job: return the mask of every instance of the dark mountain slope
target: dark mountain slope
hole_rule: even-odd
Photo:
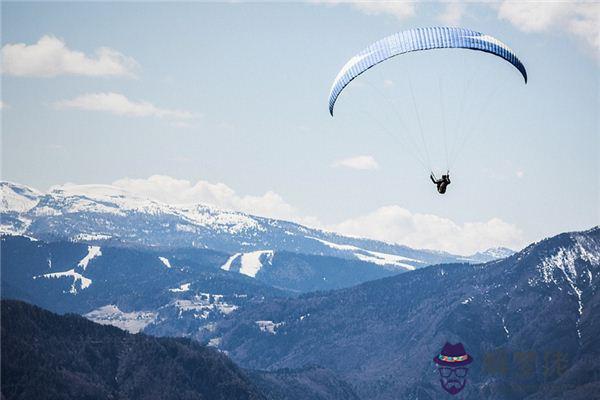
[[[33,241],[24,237],[2,236],[0,243],[2,255],[2,281],[3,297],[12,296],[21,299],[23,294],[28,294],[26,299],[55,312],[69,312],[84,313],[106,304],[115,304],[128,308],[153,309],[166,303],[173,296],[167,289],[176,287],[183,282],[201,282],[204,290],[224,290],[231,292],[248,288],[262,295],[278,292],[249,278],[220,271],[217,266],[226,259],[228,255],[208,250],[194,250],[193,256],[186,252],[180,256],[176,251],[144,251],[122,248],[98,247],[96,252],[90,251],[91,246],[79,243]],[[170,269],[161,261],[160,257],[170,260]],[[13,290],[21,291],[12,295]]]
[[[60,316],[22,302],[3,300],[1,336],[2,340],[2,395],[7,399],[224,399],[263,399],[262,394],[239,368],[234,365],[228,358],[216,351],[186,339],[155,338],[143,335],[132,335],[113,327],[98,325],[79,316],[71,315]]]
[[[294,370],[288,369],[284,369],[270,372],[262,371],[248,371],[250,378],[258,385],[269,400],[325,400],[329,399],[350,400],[357,400],[359,399],[348,384],[342,380],[329,370],[315,366],[308,367]]]
[[[308,292],[320,290],[330,290],[353,286],[364,282],[398,274],[398,270],[390,269],[371,263],[358,260],[352,260],[328,256],[307,255],[287,252],[275,252],[270,265],[262,268],[256,276],[257,280],[269,285],[294,292]]]
[[[87,315],[96,322],[114,324],[135,333],[141,329],[150,334],[162,336],[189,336],[201,341],[213,338],[210,329],[212,323],[239,308],[267,301],[272,297],[293,295],[303,291],[345,287],[398,273],[368,262],[333,257],[304,255],[284,252],[262,253],[248,261],[241,255],[229,264],[230,271],[221,268],[231,256],[206,249],[136,249],[117,247],[94,246],[81,243],[36,241],[26,237],[2,236],[0,240],[2,297],[23,300],[59,313],[72,312]],[[246,267],[245,274],[235,271],[253,261],[263,264],[254,278],[247,275],[252,269]]]
[[[586,232],[562,234],[535,244],[506,259],[479,265],[457,264],[435,266],[337,291],[304,295],[295,299],[275,299],[267,304],[244,310],[221,324],[222,348],[244,367],[263,369],[298,368],[308,364],[316,364],[331,369],[353,384],[358,395],[365,399],[418,399],[436,398],[440,395],[439,378],[431,360],[446,342],[462,342],[475,360],[469,373],[469,384],[463,393],[468,399],[566,398],[587,399],[584,387],[596,387],[600,381],[600,347],[597,342],[600,332],[600,229],[595,228]],[[530,361],[530,369],[522,371],[524,357]]]
[[[245,275],[224,271],[218,267],[229,257],[222,253],[201,249],[177,250],[136,250],[125,248],[97,247],[78,243],[33,241],[26,237],[4,236],[0,240],[2,297],[23,300],[56,312],[94,313],[90,317],[97,322],[115,324],[134,333],[147,327],[150,333],[162,336],[192,336],[202,340],[208,332],[201,329],[240,307],[273,297],[292,294],[264,284]]]

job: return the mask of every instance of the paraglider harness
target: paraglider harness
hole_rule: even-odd
[[[443,194],[446,192],[447,187],[451,182],[449,176],[449,172],[448,170],[446,175],[442,175],[441,179],[436,179],[435,175],[431,172],[430,178],[432,181],[437,187],[438,193]]]

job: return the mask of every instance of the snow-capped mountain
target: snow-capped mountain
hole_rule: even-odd
[[[486,262],[498,259],[503,259],[515,254],[514,250],[504,247],[496,247],[494,248],[490,248],[486,250],[476,253],[468,257],[469,262]]]
[[[36,205],[42,193],[28,187],[22,185],[12,184],[5,182],[0,182],[0,212],[10,212],[19,213],[28,211]]]
[[[304,254],[333,256],[370,262],[390,270],[404,271],[444,262],[484,261],[481,257],[470,259],[442,252],[412,249],[406,246],[365,239],[347,237],[285,221],[249,215],[239,212],[222,210],[202,204],[188,205],[171,205],[135,195],[122,189],[106,185],[66,185],[54,187],[47,193],[41,193],[25,186],[7,182],[0,182],[2,199],[0,213],[0,233],[22,235],[48,241],[64,240],[97,244],[128,246],[183,248],[187,247],[212,249],[238,255],[231,260],[233,264],[251,259],[256,252],[285,251]],[[246,268],[239,269],[243,274]]]

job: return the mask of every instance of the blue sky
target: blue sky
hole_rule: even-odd
[[[593,4],[545,3],[342,3],[19,3],[2,2],[2,179],[23,183],[41,190],[68,182],[113,184],[169,202],[205,201],[221,207],[294,220],[355,235],[462,253],[497,245],[516,247],[562,231],[588,228],[599,223],[599,89],[598,6]],[[380,65],[355,81],[341,96],[333,119],[328,114],[327,97],[333,78],[348,59],[374,41],[402,29],[448,23],[481,31],[505,41],[525,63],[531,80],[526,86],[509,64],[483,53],[440,51],[402,56]],[[454,135],[469,134],[469,138],[452,168],[452,184],[444,197],[428,181],[428,169],[417,161],[407,141],[420,138],[409,88],[413,86],[427,144],[436,172],[445,167],[442,124],[456,127]],[[467,111],[459,118],[461,106]]]

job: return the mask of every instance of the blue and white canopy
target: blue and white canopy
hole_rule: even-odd
[[[513,51],[506,45],[494,37],[464,28],[450,27],[430,27],[411,29],[393,34],[374,43],[361,52],[350,59],[337,75],[332,86],[329,97],[329,111],[332,116],[335,103],[342,90],[355,78],[373,66],[395,56],[414,51],[448,48],[459,48],[483,51],[500,57],[512,64],[520,72],[527,84],[527,73],[525,67]]]

